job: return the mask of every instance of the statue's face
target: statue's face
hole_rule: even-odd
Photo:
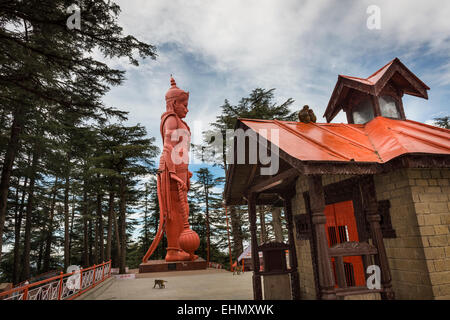
[[[177,115],[181,118],[185,118],[187,113],[188,113],[188,107],[187,109],[188,103],[188,97],[185,97],[180,100],[177,99],[175,102],[174,110]]]

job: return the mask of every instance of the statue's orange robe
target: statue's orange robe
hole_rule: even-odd
[[[179,237],[184,227],[188,222],[189,209],[186,192],[180,192],[177,181],[170,178],[170,172],[174,173],[185,183],[188,188],[190,187],[190,174],[188,170],[188,163],[174,164],[171,158],[172,148],[165,146],[162,153],[157,177],[157,185],[158,199],[160,207],[160,222],[156,236],[152,244],[143,259],[143,262],[147,262],[150,257],[156,249],[162,237],[164,231],[165,231],[168,243],[168,249],[175,248],[180,250]],[[165,112],[161,117],[160,132],[164,143],[165,134],[164,129],[165,122],[169,116],[174,116],[178,124],[177,128],[187,130],[189,137],[183,136],[190,140],[190,129],[188,125],[173,112]],[[182,152],[187,152],[190,150],[182,150]],[[190,141],[187,141],[188,148]]]

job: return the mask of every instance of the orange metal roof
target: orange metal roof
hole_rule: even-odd
[[[394,59],[367,78],[365,79],[351,76],[341,75],[340,76],[348,79],[353,80],[366,84],[370,85],[374,85],[386,72],[393,63],[394,63],[395,59]]]
[[[278,147],[293,157],[303,161],[347,161],[384,163],[403,154],[450,154],[450,130],[440,128],[409,120],[397,120],[382,117],[378,117],[365,124],[321,123],[304,123],[289,121],[244,119],[238,119],[244,124],[273,143],[270,133],[271,129],[279,129],[279,138]],[[267,130],[260,132],[261,129]]]

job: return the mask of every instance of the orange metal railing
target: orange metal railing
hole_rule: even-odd
[[[18,287],[12,289],[6,292],[0,293],[0,300],[71,300],[99,284],[111,276],[111,260],[98,265],[96,265],[70,273],[63,274],[47,279]]]

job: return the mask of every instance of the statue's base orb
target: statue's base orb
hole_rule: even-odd
[[[194,255],[195,250],[196,251],[200,244],[200,240],[198,234],[194,231],[190,229],[184,229],[179,238],[179,242],[181,249],[190,254],[194,261],[198,256]]]

